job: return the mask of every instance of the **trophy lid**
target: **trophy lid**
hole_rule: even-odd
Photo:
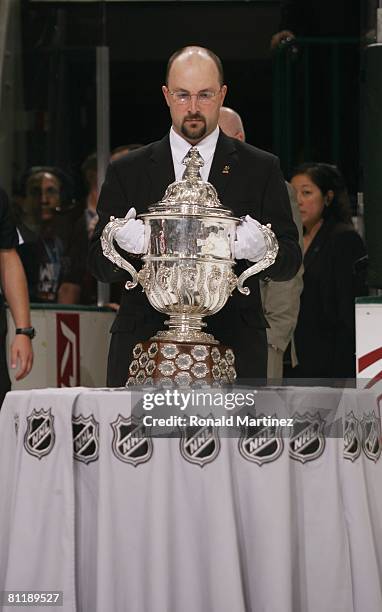
[[[215,216],[217,214],[221,217],[232,217],[232,211],[222,207],[215,187],[210,183],[202,180],[199,169],[205,164],[197,148],[192,146],[182,163],[187,166],[183,175],[182,180],[171,183],[166,190],[163,199],[149,208],[150,213],[184,214],[199,215],[211,215]]]

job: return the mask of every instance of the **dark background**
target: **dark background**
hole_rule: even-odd
[[[96,77],[95,46],[104,45],[110,47],[110,148],[125,144],[139,142],[144,144],[162,137],[170,126],[168,110],[161,93],[167,59],[174,50],[189,44],[196,44],[208,47],[215,51],[223,61],[228,92],[225,103],[241,113],[244,123],[248,142],[276,153],[272,130],[274,58],[270,50],[271,35],[278,30],[281,18],[285,26],[302,14],[307,16],[295,23],[298,34],[323,36],[335,33],[354,35],[360,17],[356,10],[359,0],[337,0],[335,12],[332,1],[313,2],[297,0],[284,2],[284,10],[280,11],[280,2],[266,1],[203,1],[157,2],[73,3],[25,2],[23,9],[23,42],[25,103],[29,118],[28,149],[28,164],[55,164],[77,175],[82,159],[96,148]],[[353,73],[354,95],[345,104],[356,109],[341,129],[344,152],[355,151],[345,163],[347,178],[356,192],[358,165],[358,65],[356,60],[347,64],[346,73]],[[330,88],[318,82],[327,71],[324,65],[318,74],[312,74],[313,92],[318,92],[314,123],[319,144],[325,142],[330,125],[320,112],[320,96],[330,99]],[[322,161],[341,163],[341,159],[326,159],[328,149],[315,148]],[[288,5],[298,6],[300,2],[305,12],[293,11],[288,16]],[[310,3],[319,17],[311,20]],[[295,105],[294,122],[299,122],[299,110]]]
[[[37,164],[37,157],[45,157],[44,162],[66,163],[69,157],[75,164],[96,146],[95,66],[95,46],[105,44],[110,47],[110,91],[111,147],[133,142],[147,143],[163,136],[170,126],[169,115],[161,91],[167,59],[173,51],[188,44],[199,44],[213,49],[223,60],[228,88],[226,104],[240,111],[245,124],[248,141],[266,149],[272,149],[272,81],[270,39],[279,22],[279,5],[273,2],[236,2],[190,2],[178,4],[173,2],[85,4],[62,4],[32,3],[24,6],[24,52],[26,104],[32,115],[32,130],[29,153],[32,162]],[[55,125],[60,120],[61,128]]]

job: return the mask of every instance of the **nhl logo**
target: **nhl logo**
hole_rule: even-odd
[[[53,415],[51,413],[51,407],[47,410],[42,409],[38,411],[35,408],[27,419],[27,429],[24,438],[24,447],[28,453],[40,459],[51,452],[55,442],[54,419]]]
[[[360,424],[358,420],[355,416],[353,412],[351,412],[345,416],[344,443],[344,450],[343,454],[345,459],[351,460],[352,462],[356,460],[359,456],[361,452],[361,443]]]
[[[245,426],[241,437],[239,441],[239,452],[246,460],[251,461],[261,466],[266,463],[276,460],[281,454],[283,450],[283,441],[280,432],[280,427],[259,425],[261,426]],[[265,415],[260,415],[256,418],[263,418]],[[277,417],[273,414],[271,418]]]
[[[290,457],[304,463],[318,458],[323,453],[325,446],[325,439],[323,433],[323,429],[325,422],[318,413],[314,414],[307,412],[303,415],[296,413],[293,417],[293,425],[289,445],[289,453]]]
[[[361,421],[362,433],[362,447],[366,457],[375,462],[378,460],[381,454],[381,432],[380,421],[372,411],[370,414],[366,414]]]
[[[116,421],[111,424],[113,431],[112,449],[114,454],[118,459],[135,467],[140,464],[146,462],[151,458],[153,451],[153,444],[151,439],[148,434],[148,428],[139,420],[135,417],[130,417],[126,418],[121,415],[119,415]]]
[[[218,435],[217,428],[213,425],[207,425],[203,426],[188,426],[181,429],[182,436],[180,442],[180,451],[184,459],[201,467],[213,461],[217,456],[220,450],[220,440]]]
[[[99,423],[94,418],[92,414],[87,417],[80,415],[77,417],[73,417],[72,421],[73,439],[73,450],[74,458],[87,464],[98,459],[99,453]]]

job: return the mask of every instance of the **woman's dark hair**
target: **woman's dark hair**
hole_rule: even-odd
[[[300,165],[292,171],[291,178],[305,173],[320,190],[323,196],[326,196],[327,192],[331,190],[334,194],[332,201],[325,207],[322,217],[326,220],[332,218],[339,222],[351,223],[351,209],[350,202],[346,186],[342,175],[336,166],[331,164],[314,162],[308,162]]]

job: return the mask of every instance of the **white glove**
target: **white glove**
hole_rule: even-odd
[[[125,217],[128,222],[115,233],[115,239],[118,245],[124,250],[129,253],[136,254],[141,254],[145,252],[145,247],[147,248],[147,242],[145,239],[145,227],[143,221],[136,219],[136,211],[134,207],[130,208]]]
[[[234,243],[234,247],[235,259],[245,259],[256,262],[263,258],[267,250],[265,240],[262,232],[259,228],[256,221],[250,216],[246,215],[245,219],[237,226],[236,233],[236,239]]]

